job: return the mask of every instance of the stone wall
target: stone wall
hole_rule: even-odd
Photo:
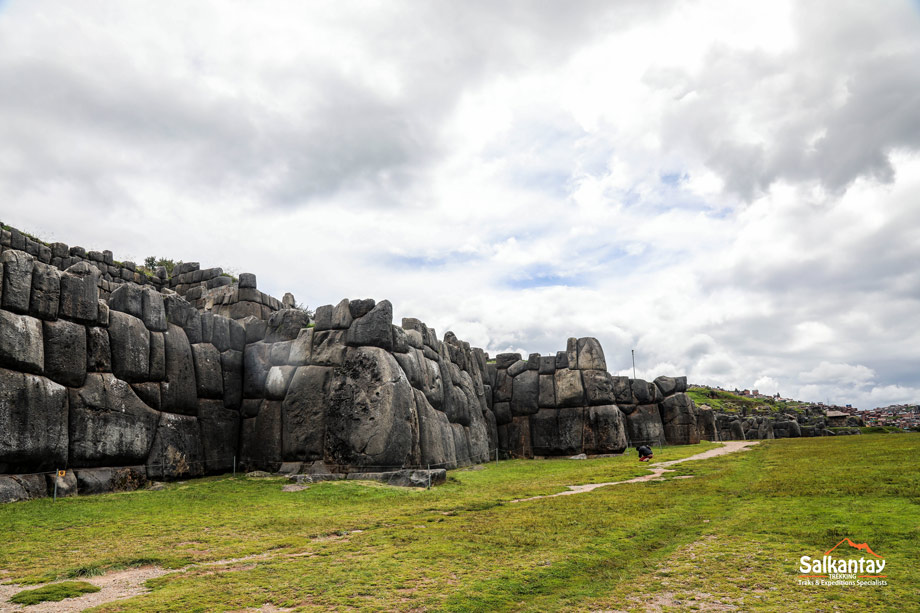
[[[601,346],[594,338],[569,339],[567,350],[552,356],[501,354],[494,359],[448,332],[439,340],[434,329],[414,318],[395,326],[389,301],[347,300],[317,308],[312,322],[288,294],[280,301],[257,290],[255,275],[242,274],[238,284],[215,268],[201,270],[197,263],[187,263],[153,280],[125,265],[106,264],[112,255],[84,257],[79,248],[40,244],[15,231],[3,230],[0,258],[0,502],[44,496],[56,482],[60,495],[129,489],[157,480],[226,472],[233,468],[294,471],[373,472],[408,467],[454,468],[500,457],[621,453],[629,443],[697,443],[706,425],[686,393],[686,378],[659,377],[652,383],[609,375]]]

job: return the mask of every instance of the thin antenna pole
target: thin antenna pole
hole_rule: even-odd
[[[631,350],[632,355],[632,359],[634,375],[634,379],[637,379],[636,375],[635,360],[635,349]]]

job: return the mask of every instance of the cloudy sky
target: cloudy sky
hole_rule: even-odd
[[[630,350],[636,349],[639,377],[686,373],[692,381],[866,407],[920,401],[920,3],[915,0],[774,2],[648,0],[495,2],[491,1],[127,2],[0,0],[0,219],[47,239],[114,251],[117,260],[155,255],[257,274],[260,288],[280,297],[287,290],[312,307],[348,297],[389,298],[398,317],[413,316],[491,351],[556,352],[572,336],[597,335],[613,373],[631,373]]]

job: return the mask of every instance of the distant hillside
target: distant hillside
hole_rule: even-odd
[[[799,401],[777,400],[771,398],[753,397],[745,396],[722,390],[714,389],[703,386],[690,386],[687,392],[697,406],[706,405],[717,411],[732,414],[742,414],[746,408],[748,414],[760,414],[777,412],[782,413],[804,413],[807,407],[815,406],[814,404]]]

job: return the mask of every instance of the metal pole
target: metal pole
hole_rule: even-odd
[[[634,374],[634,379],[638,378],[636,377],[635,358],[635,349],[631,350],[632,355],[632,359]]]
[[[53,502],[56,502],[57,493],[58,485],[58,481],[59,477],[57,476],[59,472],[60,471],[56,471],[55,476],[54,483],[54,487]]]
[[[236,474],[236,457],[234,454],[233,459],[233,475],[235,478]]]
[[[428,482],[427,489],[431,490],[430,489],[431,485],[431,478],[430,467],[430,463],[426,466],[428,467],[427,474],[428,478]]]

